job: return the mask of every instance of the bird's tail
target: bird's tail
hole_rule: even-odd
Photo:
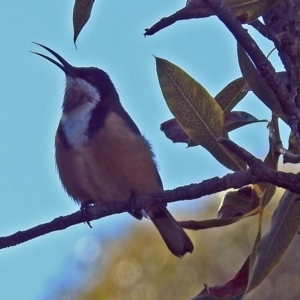
[[[179,225],[173,217],[169,212],[166,207],[156,205],[150,209],[146,210],[150,218],[158,230],[170,251],[176,256],[180,257],[184,255],[188,252],[192,252],[194,248],[192,243],[190,239],[183,229]]]

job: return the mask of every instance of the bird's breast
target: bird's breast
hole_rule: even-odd
[[[145,194],[161,190],[161,184],[151,150],[146,140],[139,134],[132,131],[128,125],[117,113],[111,112],[106,118],[103,126],[101,126],[85,144],[77,143],[78,147],[73,147],[71,143],[69,147],[64,147],[63,138],[58,134],[56,138],[56,158],[59,174],[63,184],[67,191],[75,200],[82,201],[92,200],[96,202],[122,201],[127,200],[131,193],[140,194]],[[67,134],[65,129],[62,134]]]
[[[88,129],[93,110],[95,108],[96,104],[92,102],[86,102],[86,103],[73,110],[69,112],[64,112],[61,119],[61,126],[66,140],[69,145],[75,149],[84,146],[88,141]]]

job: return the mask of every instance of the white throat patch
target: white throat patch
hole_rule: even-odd
[[[74,78],[67,77],[66,89],[66,93],[71,92],[75,97],[78,95],[82,96],[84,101],[80,101],[78,106],[74,107],[71,111],[63,112],[61,119],[62,128],[68,143],[73,147],[76,148],[83,146],[88,142],[88,138],[87,131],[93,110],[100,101],[100,97],[98,91],[93,86],[83,79],[78,78],[72,79]],[[72,99],[68,99],[68,101],[72,101]]]

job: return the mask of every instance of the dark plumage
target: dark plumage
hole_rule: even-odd
[[[42,54],[36,53],[52,62],[66,73],[66,89],[62,107],[63,113],[57,132],[55,141],[56,151],[56,162],[61,181],[68,194],[77,202],[93,201],[100,204],[115,201],[127,201],[132,195],[139,196],[161,191],[163,190],[162,183],[153,159],[153,154],[148,142],[144,139],[135,123],[121,105],[118,94],[109,76],[102,70],[94,67],[88,68],[77,68],[72,66],[56,53],[47,47],[38,44],[54,55],[60,61],[58,62]],[[186,253],[193,251],[193,245],[188,236],[167,210],[166,205],[160,204],[158,205],[146,205],[145,211],[153,222],[170,250],[175,255],[181,257]],[[134,215],[139,218],[142,216],[141,212],[135,212]]]

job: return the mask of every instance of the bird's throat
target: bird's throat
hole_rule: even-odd
[[[89,124],[92,114],[94,107],[95,109],[96,103],[88,102],[81,106],[68,112],[64,112],[61,119],[61,123],[63,132],[68,143],[72,148],[76,148],[84,146],[88,141],[89,137],[88,132]]]

